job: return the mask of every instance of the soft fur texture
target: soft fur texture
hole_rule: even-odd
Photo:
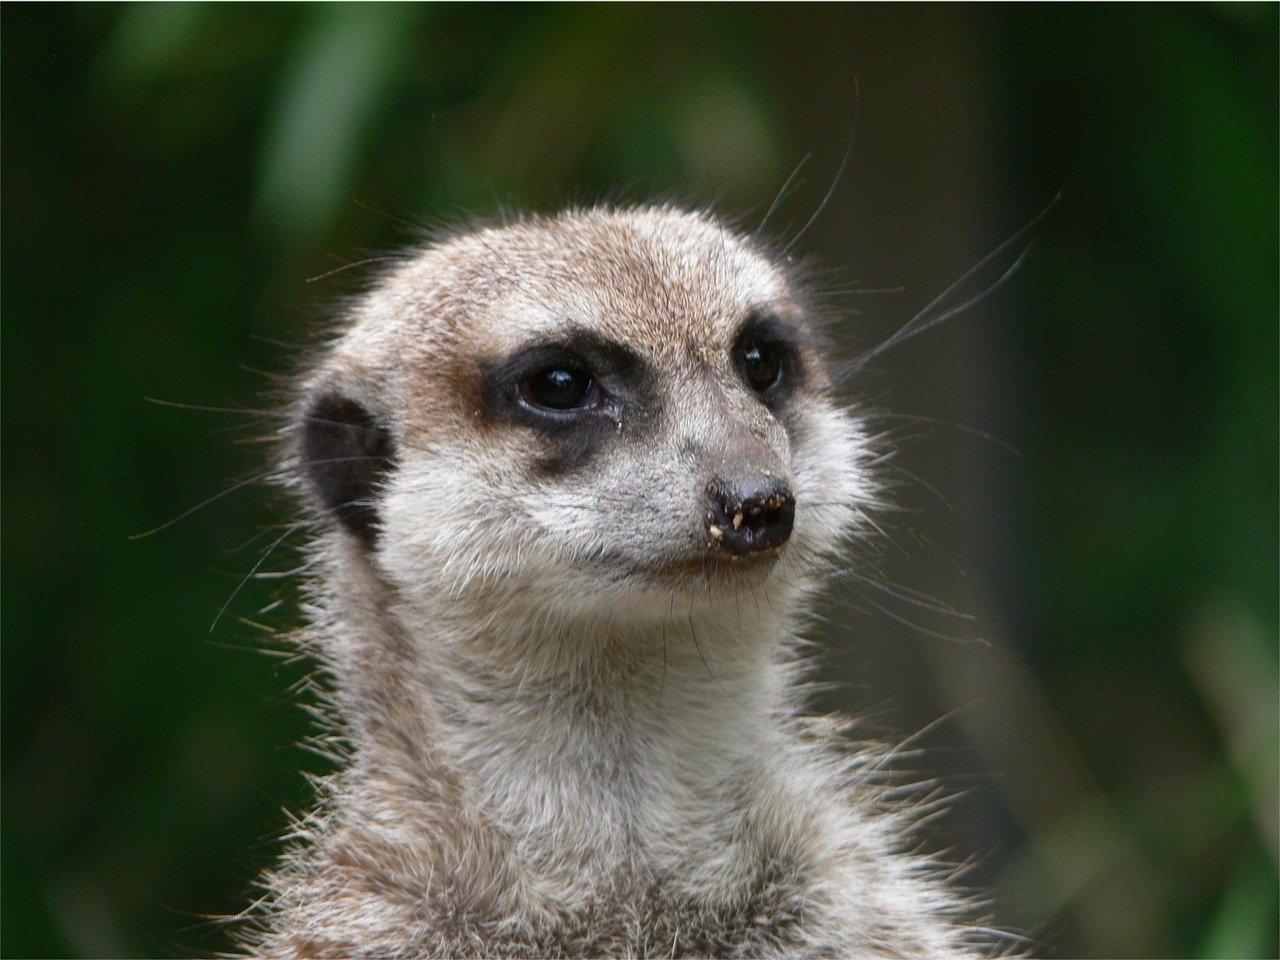
[[[910,819],[881,784],[882,754],[845,743],[839,723],[800,716],[796,631],[808,598],[876,504],[873,453],[858,419],[834,403],[812,305],[786,261],[706,215],[667,208],[592,209],[474,229],[432,242],[375,283],[300,388],[288,450],[297,487],[319,519],[304,643],[327,672],[343,768],[320,783],[320,799],[242,930],[247,951],[277,957],[570,956],[979,956],[991,949],[936,865],[908,851]],[[707,490],[761,476],[794,493],[794,526],[784,547],[731,556],[707,516]],[[603,389],[600,405],[564,416],[529,405],[529,374],[558,364],[588,370]],[[759,342],[783,361],[777,386],[758,390],[743,377],[743,352]]]

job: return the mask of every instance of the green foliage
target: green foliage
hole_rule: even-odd
[[[290,514],[255,486],[218,494],[261,468],[271,418],[176,409],[144,400],[252,409],[309,335],[312,308],[358,286],[358,269],[306,281],[419,235],[417,224],[576,201],[678,197],[758,220],[806,153],[815,157],[769,223],[781,237],[801,227],[822,200],[857,112],[854,163],[804,244],[866,288],[906,286],[908,293],[837,298],[843,344],[874,344],[1061,190],[1066,198],[1036,233],[1040,249],[989,306],[894,353],[884,381],[849,384],[851,393],[991,432],[1020,450],[1019,460],[946,434],[924,438],[900,460],[956,504],[953,518],[925,497],[890,534],[912,547],[891,578],[975,612],[988,646],[942,642],[897,620],[930,624],[924,612],[853,592],[831,613],[832,672],[854,686],[830,705],[856,710],[905,701],[889,722],[901,732],[955,710],[922,764],[970,793],[948,829],[994,899],[995,922],[1033,930],[1043,955],[1270,957],[1277,954],[1278,569],[1277,12],[1275,5],[979,8],[179,3],[3,7],[4,348],[3,844],[1,953],[8,956],[210,954],[226,944],[213,916],[234,914],[286,822],[280,807],[305,808],[306,719],[291,703],[306,683],[307,665],[258,652],[295,615],[276,585],[242,581]],[[217,498],[170,528],[130,541],[208,498]],[[934,563],[955,552],[968,586]],[[292,565],[288,538],[264,570]]]

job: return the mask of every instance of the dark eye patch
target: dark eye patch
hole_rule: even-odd
[[[804,331],[766,308],[758,308],[750,313],[736,337],[732,351],[734,361],[745,383],[771,410],[780,407],[806,381],[801,349]]]
[[[618,435],[618,423],[625,420],[634,425],[639,411],[653,412],[651,379],[646,378],[644,362],[629,348],[587,330],[571,331],[562,338],[533,343],[502,360],[487,363],[482,373],[482,392],[486,411],[493,419],[527,426],[547,438],[546,453],[536,465],[554,473],[582,466],[596,451]]]

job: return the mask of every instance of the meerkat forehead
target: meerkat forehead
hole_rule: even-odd
[[[355,339],[396,340],[395,351],[440,343],[487,353],[499,352],[576,328],[656,354],[697,354],[732,337],[750,311],[764,308],[784,314],[795,310],[787,274],[742,237],[704,214],[656,207],[630,209],[594,208],[485,228],[438,243],[386,280],[368,300],[352,331]]]

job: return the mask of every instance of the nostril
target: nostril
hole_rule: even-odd
[[[761,481],[752,481],[731,485],[713,485],[708,488],[708,532],[714,545],[736,555],[745,555],[777,548],[783,545],[789,537],[794,523],[795,499],[790,487],[784,482],[770,478]]]

